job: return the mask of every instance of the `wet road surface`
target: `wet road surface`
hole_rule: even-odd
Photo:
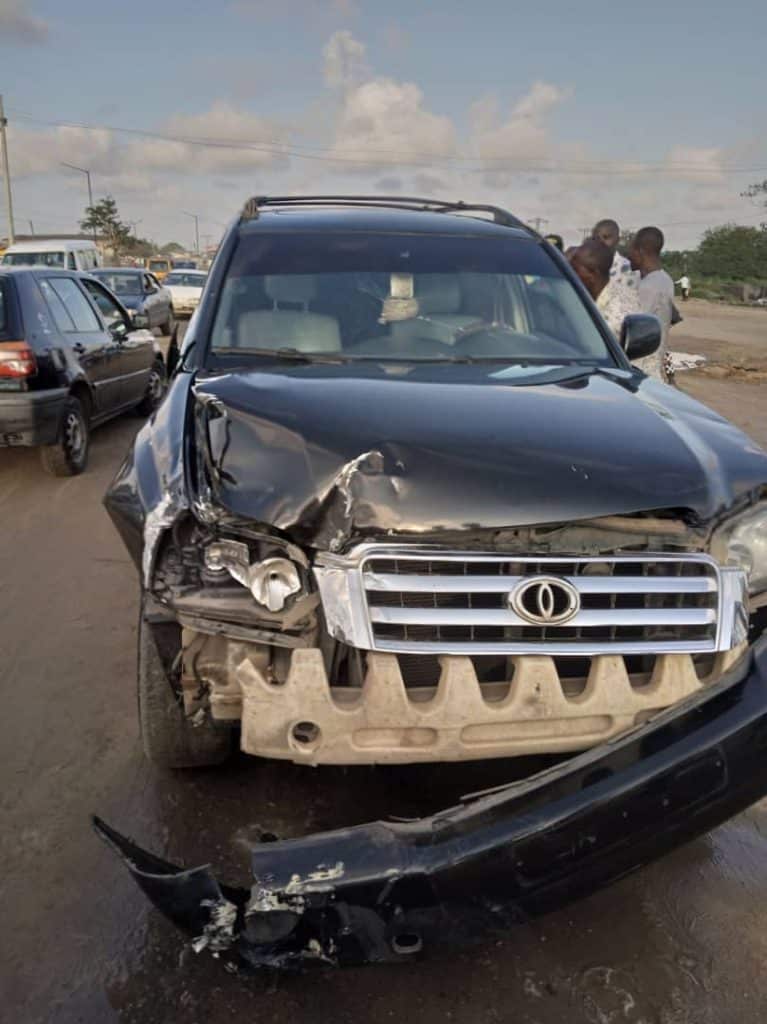
[[[26,1024],[85,1022],[216,1024],[223,1020],[314,1022],[482,1022],[700,1024],[762,1021],[767,1014],[767,802],[607,890],[509,934],[507,939],[415,964],[286,978],[232,977],[214,960],[185,951],[182,937],[149,907],[121,866],[90,831],[88,817],[93,811],[167,859],[193,864],[209,862],[226,880],[248,883],[246,840],[255,825],[284,837],[393,814],[406,816],[434,811],[467,791],[509,779],[509,764],[376,769],[312,769],[239,757],[223,768],[182,773],[161,772],[143,760],[135,715],[134,662],[138,582],[99,501],[139,422],[125,417],[94,433],[91,465],[86,475],[64,481],[43,475],[35,452],[0,451],[0,695],[0,822],[0,994],[0,1019]],[[696,379],[688,388],[767,441],[765,393],[749,384]]]

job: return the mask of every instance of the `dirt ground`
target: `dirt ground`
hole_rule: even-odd
[[[121,866],[89,830],[89,814],[95,811],[157,853],[188,865],[211,861],[222,877],[236,882],[248,879],[243,843],[254,823],[284,837],[391,814],[404,816],[436,810],[463,792],[504,780],[508,765],[375,769],[311,769],[239,757],[223,769],[173,774],[153,769],[141,754],[135,713],[134,658],[137,593],[136,575],[99,501],[139,422],[125,417],[95,433],[90,468],[82,477],[59,481],[41,474],[35,452],[0,452],[0,636],[3,640],[0,667],[0,868],[0,1019],[20,1024],[125,1023],[217,1024],[224,1021],[371,1022],[562,1024],[737,1024],[767,1019],[767,800],[707,836],[588,899],[510,933],[505,940],[420,963],[275,979],[230,976],[214,960],[187,952],[180,936],[149,907]],[[690,302],[684,310],[686,335],[673,345],[696,353],[715,345],[757,352],[765,340],[767,312],[713,309],[699,316]],[[767,447],[767,385],[692,373],[679,376],[684,388],[728,416]]]

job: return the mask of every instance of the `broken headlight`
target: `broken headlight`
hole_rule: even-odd
[[[725,522],[714,534],[712,540],[711,553],[722,565],[733,564],[742,568],[747,576],[749,593],[753,595],[767,591],[767,502],[762,502]]]
[[[302,586],[298,568],[286,557],[270,557],[260,561],[252,562],[248,545],[237,540],[222,539],[209,544],[204,550],[205,569],[215,574],[228,574],[248,589],[257,603],[273,613],[282,611],[290,597],[300,592]]]

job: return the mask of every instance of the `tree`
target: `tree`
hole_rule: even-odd
[[[763,206],[767,207],[767,178],[761,182],[755,183],[747,187],[745,191],[741,193],[742,198],[756,199],[760,201]]]
[[[764,277],[767,266],[767,229],[729,224],[710,229],[705,232],[695,257],[695,264],[697,272],[705,276],[719,276],[738,280],[759,279]]]
[[[85,208],[85,217],[80,223],[81,229],[85,232],[95,232],[101,236],[117,258],[129,245],[131,234],[130,227],[119,220],[116,202],[113,197],[107,196],[91,206]]]
[[[171,255],[175,253],[182,253],[186,251],[184,246],[177,242],[168,242],[159,249],[159,253],[165,255]]]

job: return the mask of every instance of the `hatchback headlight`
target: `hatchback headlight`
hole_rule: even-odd
[[[713,535],[711,553],[722,565],[733,564],[740,566],[747,575],[749,593],[756,594],[767,591],[767,503],[762,502],[724,523]]]

